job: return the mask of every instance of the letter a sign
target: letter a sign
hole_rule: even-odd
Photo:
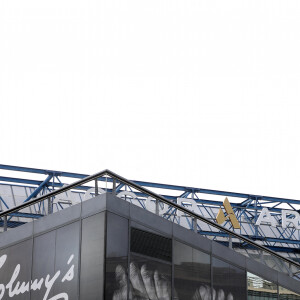
[[[221,208],[220,208],[216,218],[217,223],[220,224],[224,223],[227,219],[229,219],[234,229],[240,229],[240,225],[229,202],[228,198],[226,197],[223,203],[223,205],[227,214],[227,216],[225,216]]]

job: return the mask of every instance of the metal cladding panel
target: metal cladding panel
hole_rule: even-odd
[[[128,255],[128,240],[129,242],[128,233],[128,219],[124,218],[112,213],[108,212],[107,215],[107,239],[106,256],[113,258],[124,257]]]
[[[56,231],[53,231],[46,233],[36,237],[34,240],[33,251],[32,281],[42,279],[40,278],[45,278],[48,274],[52,277],[55,273],[55,249]],[[46,288],[44,284],[42,284],[41,289],[37,289],[31,293],[31,299],[36,300],[43,299],[46,292]]]
[[[105,240],[105,212],[102,212],[82,220],[82,233],[81,262],[80,285],[80,299],[89,300],[95,300],[93,299],[102,300],[103,298],[104,266],[104,256],[105,248],[104,250]]]
[[[32,239],[31,239],[7,248],[0,251],[0,295],[0,299],[31,300],[29,286],[31,277],[32,255]],[[20,282],[18,286],[17,282]]]
[[[129,222],[128,219],[122,217],[112,213],[107,212],[107,235],[106,252],[105,293],[105,299],[122,300],[127,298],[127,280],[128,276],[127,272],[128,266],[128,249],[129,233],[128,226]]]
[[[0,259],[2,266],[0,270],[0,299],[49,299],[54,296],[54,299],[78,299],[78,267],[80,228],[80,222],[75,222],[44,234],[17,244],[2,250]]]
[[[79,281],[78,275],[80,243],[80,222],[75,222],[57,229],[56,233],[55,254],[55,273],[61,272],[56,283],[53,288],[54,295],[62,294],[65,293],[69,295],[69,299],[75,300],[79,298]]]
[[[18,299],[45,300],[55,300],[60,299],[64,300],[91,299],[95,299],[99,300],[103,299],[103,282],[105,231],[105,212],[80,220],[77,214],[73,214],[73,220],[71,220],[67,211],[62,211],[58,220],[55,214],[44,219],[37,221],[34,225],[43,229],[38,232],[32,231],[33,235],[27,236],[27,240],[20,242],[16,240],[6,248],[3,242],[3,248],[0,252],[0,300]],[[18,236],[22,239],[22,227],[14,229],[2,234],[5,236]]]

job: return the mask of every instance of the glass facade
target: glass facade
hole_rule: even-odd
[[[172,239],[154,233],[135,228],[131,228],[130,252],[129,275],[129,282],[130,290],[129,299],[135,300],[138,299],[153,299],[172,300]]]
[[[129,230],[129,224],[127,219],[108,213],[107,218],[106,272],[105,281],[105,299],[114,300],[144,300],[148,299],[163,300],[247,300],[265,300],[269,299],[284,300],[300,299],[300,296],[276,284],[225,261],[179,241],[158,234],[151,230],[147,231],[131,227]]]
[[[279,300],[300,300],[300,295],[296,293],[281,286],[279,286]]]
[[[167,236],[111,212],[104,211],[85,217],[82,222],[78,220],[53,229],[44,231],[30,238],[0,249],[0,299],[17,299],[21,300],[38,299],[131,300],[262,300],[272,299],[281,300],[300,300],[300,295],[291,290],[299,290],[298,282],[283,278],[274,274],[284,287],[265,279],[233,264],[235,256],[224,253],[223,257],[218,257],[173,238],[170,232]],[[266,270],[262,270],[263,274],[267,274]],[[201,248],[204,244],[197,244]]]
[[[212,259],[213,281],[213,297],[215,294],[217,299],[238,300],[246,299],[246,274],[245,270],[244,270],[217,258],[213,257]]]
[[[128,230],[128,220],[117,215],[111,213],[107,213],[107,225],[106,248],[106,266],[105,289],[105,299],[126,300],[128,295],[128,277],[127,273],[128,257],[128,243],[129,239]]]
[[[174,241],[173,248],[174,246],[174,291],[176,299],[182,300],[195,299],[201,299],[209,296],[211,292],[211,278],[210,255],[200,251],[178,241]]]
[[[130,279],[130,288],[131,292],[128,298],[134,300],[137,299],[156,299],[171,300],[172,292],[171,284],[172,272],[172,265],[169,263],[132,254],[131,256],[129,269]]]
[[[248,272],[247,273],[248,296],[248,300],[263,300],[272,299],[277,300],[278,298],[277,284],[274,283],[256,275]]]

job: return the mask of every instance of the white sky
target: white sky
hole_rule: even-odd
[[[253,0],[249,1],[215,0],[80,0],[0,0],[0,163],[91,174],[107,168],[127,178],[273,196],[280,196],[300,199],[299,178],[300,158],[299,122],[300,97],[300,1]]]

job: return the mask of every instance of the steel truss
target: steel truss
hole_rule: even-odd
[[[133,180],[135,184],[147,188],[173,202],[178,203],[187,208],[191,208],[196,213],[214,222],[219,209],[222,208],[224,197],[228,198],[242,228],[235,231],[228,219],[222,226],[251,239],[271,249],[295,260],[300,261],[300,231],[290,226],[285,229],[281,227],[281,210],[286,209],[299,212],[300,208],[300,201],[298,200],[257,195],[222,191],[141,181]],[[62,187],[75,179],[83,179],[89,175],[74,173],[6,165],[0,165],[5,174],[11,171],[20,176],[16,177],[0,176],[0,206],[1,212]],[[59,210],[86,199],[87,193],[93,194],[93,186],[79,186],[75,191],[57,199],[53,204],[54,210]],[[43,202],[28,211],[15,213],[7,222],[7,227],[15,227],[25,223],[27,218],[39,218],[45,214],[47,207]],[[145,200],[148,196],[140,192],[132,190],[130,186],[120,183],[115,188],[118,195],[128,201],[133,202],[145,208]],[[261,210],[266,206],[279,225],[274,228],[268,224],[259,226],[255,225]],[[229,243],[227,238],[219,233],[198,223],[196,231],[210,238],[215,239],[224,243]],[[175,209],[166,208],[160,213],[163,217],[181,222]],[[103,185],[98,187],[100,192],[111,191],[111,178],[102,179]],[[185,223],[191,229],[195,229],[192,221],[186,218]],[[40,179],[33,179],[36,175]],[[2,219],[0,225],[4,226]]]

